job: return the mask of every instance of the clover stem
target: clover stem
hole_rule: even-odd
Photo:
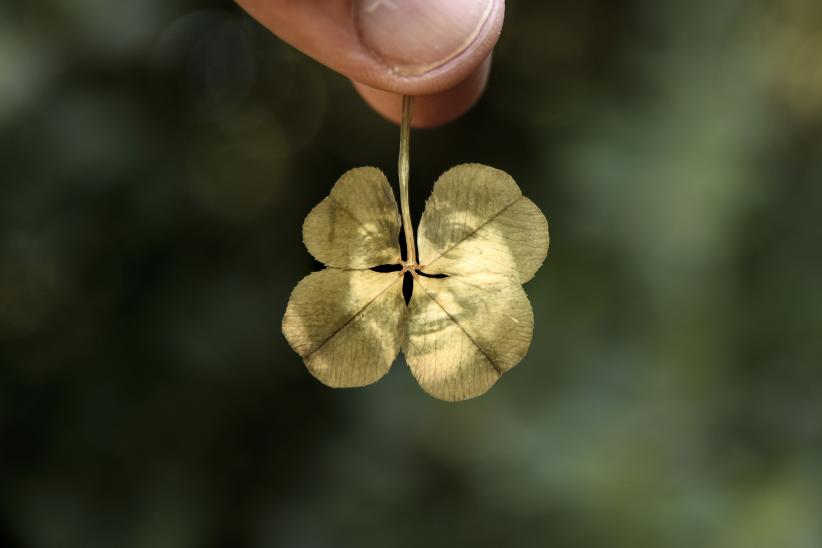
[[[402,220],[404,229],[407,252],[407,264],[416,265],[417,260],[414,233],[411,221],[409,202],[409,148],[411,121],[413,112],[413,96],[403,96],[403,110],[401,126],[398,171]]]

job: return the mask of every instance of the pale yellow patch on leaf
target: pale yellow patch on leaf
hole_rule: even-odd
[[[314,208],[306,218],[303,227],[303,238],[308,251],[319,261],[334,268],[360,269],[400,262],[399,236],[400,220],[394,195],[384,174],[376,168],[363,167],[349,170],[336,182],[329,196]]]
[[[485,392],[507,371],[514,367],[526,354],[532,337],[533,327],[533,313],[527,297],[518,281],[512,277],[487,273],[465,276],[456,276],[440,279],[417,276],[409,309],[408,335],[403,348],[408,363],[414,376],[425,391],[437,398],[449,401],[457,401],[479,396]]]
[[[391,367],[405,337],[407,312],[402,292],[402,276],[399,272],[379,273],[367,270],[359,271],[347,271],[330,268],[312,274],[302,280],[293,291],[283,321],[283,332],[292,348],[303,358],[310,372],[323,383],[332,387],[352,387],[368,385],[380,379]]]
[[[530,280],[546,258],[549,242],[547,221],[538,208],[522,194],[514,180],[505,172],[479,164],[463,164],[450,169],[439,178],[429,199],[420,222],[418,239],[420,264],[426,273],[455,275],[485,272],[516,275],[521,283]]]

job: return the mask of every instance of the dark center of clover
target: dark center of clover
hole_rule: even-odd
[[[429,274],[423,271],[424,265],[412,264],[403,261],[399,264],[389,264],[373,267],[369,270],[382,273],[386,273],[399,272],[403,274],[403,293],[406,303],[409,303],[413,290],[413,280],[418,276],[437,279],[448,278],[447,274]]]

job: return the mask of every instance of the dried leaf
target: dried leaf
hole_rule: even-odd
[[[353,387],[367,385],[377,381],[387,372],[398,353],[405,336],[406,326],[406,307],[402,292],[402,276],[400,272],[380,273],[367,270],[360,271],[329,269],[311,274],[302,280],[292,292],[283,322],[283,331],[290,345],[304,360],[310,372],[323,383],[332,387]]]
[[[529,301],[517,279],[487,272],[466,276],[456,276],[440,279],[417,276],[409,308],[408,336],[403,348],[408,363],[414,376],[425,391],[436,398],[449,401],[457,401],[475,397],[484,393],[507,371],[515,366],[527,352],[533,333],[533,315]]]
[[[546,258],[549,242],[547,221],[538,208],[522,194],[514,180],[505,172],[479,164],[463,164],[450,169],[439,178],[428,201],[420,223],[418,240],[420,262],[424,271],[429,274],[442,273],[451,275],[487,272],[502,274],[516,274],[521,283],[530,280]]]
[[[425,391],[438,398],[453,401],[475,397],[487,391],[503,373],[516,365],[526,354],[533,333],[533,313],[521,283],[531,279],[546,257],[548,245],[548,223],[537,207],[525,197],[511,177],[500,170],[477,164],[465,164],[451,169],[439,178],[427,203],[419,227],[419,256],[422,270],[428,274],[448,274],[448,278],[440,279],[417,276],[409,309],[409,334],[404,346],[405,355],[413,374]]]
[[[394,195],[384,174],[376,168],[363,167],[349,170],[336,182],[329,196],[314,208],[306,218],[303,227],[303,238],[308,251],[319,261],[334,268],[360,269],[400,262],[399,240],[400,220]]]

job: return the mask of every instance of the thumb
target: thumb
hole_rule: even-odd
[[[444,123],[464,113],[480,96],[487,80],[490,55],[500,33],[504,12],[504,0],[237,0],[239,4],[255,18],[284,40],[318,61],[351,79],[364,99],[381,114],[396,122],[401,116],[401,94],[420,96],[415,104],[414,126],[430,126]]]

